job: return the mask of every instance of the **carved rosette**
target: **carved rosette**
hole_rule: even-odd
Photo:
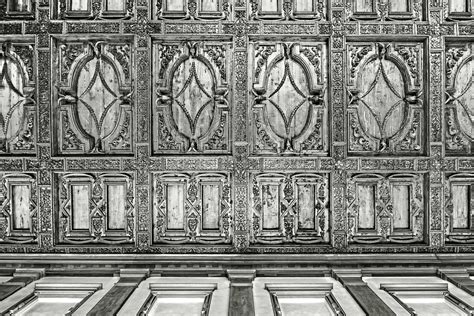
[[[423,241],[424,233],[424,216],[423,175],[399,174],[385,176],[378,174],[359,174],[350,178],[347,187],[347,200],[348,222],[349,231],[348,236],[349,242],[361,244],[397,243],[414,243]]]
[[[445,70],[446,80],[446,98],[445,117],[446,127],[445,131],[446,141],[445,140],[446,152],[449,155],[472,155],[474,152],[474,101],[473,97],[474,93],[472,72],[474,68],[474,53],[472,44],[451,43],[446,46],[446,66]]]
[[[252,175],[252,192],[251,196],[252,206],[252,219],[251,244],[317,244],[329,242],[329,213],[328,176],[324,174],[303,173],[299,174],[263,173]]]
[[[59,194],[59,210],[58,214],[59,232],[59,242],[66,244],[88,245],[93,243],[104,244],[115,244],[132,243],[135,238],[134,186],[132,177],[127,174],[104,174],[93,173],[89,174],[58,174]]]
[[[57,137],[58,141],[57,152],[64,155],[79,154],[126,154],[132,152],[133,139],[132,76],[130,43],[96,41],[94,42],[58,42],[59,51],[58,88],[57,101],[59,105]]]
[[[11,154],[34,154],[36,148],[35,144],[36,138],[36,104],[35,97],[36,81],[34,69],[35,62],[34,45],[25,43],[7,42],[0,42],[1,47],[0,54],[0,94],[2,98],[0,105],[0,155]]]
[[[230,192],[230,180],[228,174],[218,173],[200,173],[196,174],[170,173],[156,173],[154,177],[153,227],[153,238],[155,244],[181,244],[188,243],[211,244],[231,243],[233,220]]]
[[[229,115],[230,111],[228,89],[229,63],[227,62],[230,52],[230,44],[209,42],[187,42],[185,43],[158,43],[154,44],[157,61],[154,66],[157,76],[155,80],[157,88],[155,98],[156,105],[154,109],[154,128],[157,136],[154,141],[154,153],[184,153],[188,154],[209,153],[230,153],[230,124]]]
[[[347,50],[348,65],[347,72],[348,104],[348,124],[349,154],[358,155],[363,154],[384,155],[388,154],[392,155],[422,154],[424,150],[424,138],[423,77],[422,63],[423,49],[423,44],[376,43],[370,44],[361,43],[348,45]]]
[[[20,173],[2,173],[0,176],[0,243],[17,244],[24,244],[37,243],[39,230],[38,223],[38,206],[37,185],[36,180],[33,175]]]
[[[328,150],[327,111],[325,95],[327,74],[326,43],[254,43],[251,53],[254,57],[253,84],[251,95],[253,99],[253,150],[255,154],[311,154],[326,155]]]

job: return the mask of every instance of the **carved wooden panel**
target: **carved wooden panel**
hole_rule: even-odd
[[[445,216],[445,225],[446,241],[452,243],[470,243],[474,242],[474,214],[472,210],[474,206],[474,174],[455,174],[447,177],[445,188],[445,207],[446,211]]]
[[[328,187],[328,174],[320,174],[304,173],[300,174],[280,173],[261,173],[252,175],[251,214],[252,221],[251,242],[256,243],[270,244],[293,243],[308,244],[329,242],[329,210]]]
[[[154,153],[187,154],[203,153],[207,154],[218,153],[229,153],[231,149],[230,118],[231,99],[229,82],[230,70],[229,58],[232,51],[229,42],[167,42],[154,44],[154,75],[153,80],[156,85],[155,103],[153,107],[153,113]]]
[[[133,74],[131,44],[129,40],[123,39],[79,40],[74,41],[60,39],[56,41],[57,52],[56,59],[58,66],[55,72],[55,84],[57,88],[55,107],[55,116],[57,144],[55,149],[58,154],[70,155],[85,154],[130,154],[133,150],[133,131],[132,78]]]
[[[252,100],[252,119],[253,153],[258,154],[327,154],[328,148],[328,114],[325,93],[327,86],[327,46],[325,42],[290,43],[280,42],[254,42],[250,51],[252,61],[253,84],[251,94]]]
[[[219,173],[162,173],[154,174],[153,228],[154,242],[175,244],[184,243],[218,244],[230,242],[232,227],[232,209],[230,179],[229,174]]]
[[[30,174],[14,173],[2,173],[0,176],[0,243],[14,243],[18,244],[29,243],[37,243],[39,229],[38,224],[38,203],[36,183],[35,177]]]
[[[158,19],[171,19],[194,20],[226,20],[230,18],[231,12],[231,0],[154,0],[154,16]]]
[[[35,5],[34,1],[30,0],[0,0],[0,21],[5,19],[5,20],[28,19],[34,19],[35,13]]]
[[[56,16],[60,19],[89,19],[93,20],[98,19],[130,19],[134,14],[134,0],[124,0],[120,1],[112,0],[60,0],[53,2]]]
[[[352,43],[347,46],[347,59],[348,117],[347,122],[348,126],[349,154],[354,155],[418,155],[425,152],[425,114],[423,80],[423,44],[419,43]]]
[[[470,155],[474,154],[474,92],[473,83],[474,61],[474,47],[473,43],[453,42],[447,44],[446,51],[446,106],[445,110],[446,130],[446,153],[450,155]]]
[[[35,96],[36,81],[34,67],[35,63],[34,44],[20,42],[0,41],[1,48],[0,55],[0,155],[11,154],[34,154],[36,151],[35,143],[36,129],[36,94]]]
[[[423,19],[424,1],[420,0],[345,0],[346,4],[347,16],[352,20],[409,20],[418,21]]]
[[[109,244],[128,243],[134,241],[135,222],[134,199],[134,187],[132,175],[111,173],[105,174],[91,173],[77,174],[58,174],[59,193],[58,218],[58,235],[60,243],[78,244],[101,243]]]
[[[442,5],[444,9],[444,14],[446,19],[452,21],[472,20],[473,18],[474,6],[474,2],[471,0],[442,0]]]
[[[250,19],[253,20],[319,20],[317,21],[326,20],[327,14],[327,0],[250,0],[249,5]]]
[[[364,243],[368,244],[379,243],[410,243],[423,241],[424,235],[424,215],[425,205],[423,175],[409,174],[384,175],[378,174],[359,174],[352,176],[349,180],[347,188],[347,200],[349,235],[349,241],[353,243]]]

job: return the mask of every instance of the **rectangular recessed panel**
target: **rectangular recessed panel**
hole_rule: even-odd
[[[376,187],[372,183],[368,185],[357,185],[357,192],[359,201],[358,226],[361,229],[375,229],[375,193]]]
[[[467,0],[449,0],[449,11],[452,12],[468,12],[468,7],[469,1]]]
[[[166,10],[169,11],[184,11],[185,7],[185,1],[183,0],[166,0]]]
[[[88,10],[88,1],[91,1],[89,0],[70,0],[70,10],[75,11],[84,11]]]
[[[277,0],[262,0],[261,5],[261,11],[264,12],[277,12],[279,11],[278,4],[279,1]]]
[[[109,11],[123,11],[124,9],[124,2],[126,1],[108,0],[107,1],[106,10]]]
[[[71,188],[72,210],[72,223],[73,229],[89,229],[89,218],[90,214],[89,203],[89,185],[72,185]]]
[[[167,225],[168,229],[177,229],[184,230],[184,186],[181,184],[167,184]]]
[[[453,220],[453,228],[464,229],[469,228],[469,217],[470,199],[469,195],[470,187],[469,185],[453,185],[452,188]]]
[[[202,229],[218,229],[219,217],[219,200],[220,202],[219,186],[216,184],[203,184],[202,187]]]
[[[9,11],[18,12],[24,12],[29,11],[29,2],[32,0],[10,0],[9,3]]]
[[[331,310],[325,298],[323,297],[307,297],[299,295],[300,296],[296,295],[291,297],[278,297],[278,302],[283,313],[283,315],[288,316],[314,315],[329,316],[334,315]],[[309,310],[312,313],[308,313]]]
[[[124,229],[125,227],[125,216],[126,194],[126,188],[124,184],[107,184],[107,204],[108,208],[107,211],[108,216],[107,218],[108,226],[107,228],[111,230]]]
[[[373,1],[374,0],[356,0],[356,12],[359,13],[370,13],[374,12]]]
[[[410,187],[407,185],[394,185],[392,192],[393,213],[394,221],[394,228],[402,229],[406,229],[410,228]]]
[[[11,189],[12,191],[12,203],[13,227],[15,229],[28,229],[31,227],[30,208],[30,190],[31,190],[29,185],[12,185]]]
[[[218,11],[218,1],[220,0],[202,0],[201,5],[202,5],[201,10],[201,11],[208,12],[214,12]]]
[[[295,3],[295,11],[299,13],[304,12],[313,12],[314,10],[313,3],[315,2],[312,0],[296,0]]]
[[[298,229],[315,229],[315,186],[312,184],[300,184],[297,186],[298,190]]]
[[[409,1],[405,0],[394,0],[390,1],[390,11],[393,12],[408,12],[409,10]]]
[[[263,217],[263,229],[278,229],[279,227],[279,185],[264,184],[262,187],[262,195]]]
[[[166,316],[170,315],[183,316],[201,316],[204,302],[204,295],[200,296],[187,296],[183,295],[181,296],[175,295],[171,296],[169,295],[167,296],[159,296],[155,302],[151,307],[149,313],[146,315],[151,315]]]

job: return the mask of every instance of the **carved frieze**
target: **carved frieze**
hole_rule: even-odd
[[[348,179],[347,188],[348,236],[349,242],[361,244],[396,243],[415,243],[424,241],[424,216],[425,216],[424,178],[422,174],[395,174],[391,175],[373,174],[357,174]]]
[[[135,229],[134,184],[132,175],[113,173],[103,174],[99,173],[57,174],[57,178],[59,191],[58,196],[59,201],[57,216],[58,241],[62,244],[89,244],[93,243],[108,244],[129,243],[134,241]]]
[[[215,244],[230,243],[233,227],[233,220],[230,179],[229,174],[221,173],[154,173],[153,184],[153,243],[176,244],[192,243],[209,244]]]
[[[423,45],[407,43],[352,43],[347,46],[347,75],[346,79],[348,91],[348,125],[347,129],[349,144],[348,152],[352,155],[419,155],[424,153],[425,141],[425,108],[423,104]]]
[[[299,174],[283,173],[253,173],[251,177],[250,189],[251,193],[250,201],[251,226],[250,230],[251,243],[258,244],[312,244],[327,243],[329,239],[329,201],[328,174],[303,173]]]
[[[57,142],[55,149],[55,153],[66,155],[89,154],[101,155],[106,154],[128,154],[133,152],[133,106],[132,97],[133,93],[132,80],[133,73],[131,43],[123,39],[94,40],[69,42],[59,38],[56,42],[57,52],[56,58],[58,66],[55,81],[57,89],[55,101],[58,109],[54,114],[56,126],[55,131]]]
[[[220,153],[229,153],[231,149],[230,118],[230,99],[229,91],[231,44],[223,42],[162,42],[154,44],[154,75],[153,80],[156,88],[154,96],[153,117],[154,148],[153,152],[157,154],[169,153],[173,154]]]
[[[255,42],[250,50],[252,65],[252,88],[251,92],[252,106],[253,154],[311,154],[326,155],[328,150],[327,103],[325,95],[327,87],[327,46],[325,42],[304,43],[268,42]]]

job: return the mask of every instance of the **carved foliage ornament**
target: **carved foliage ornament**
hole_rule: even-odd
[[[35,62],[34,55],[34,46],[29,44],[5,42],[1,44],[0,58],[0,154],[26,154],[35,152],[35,121],[36,123],[35,79],[33,67]]]
[[[326,88],[326,43],[307,43],[303,44],[291,43],[255,43],[251,52],[254,56],[253,87],[252,91],[253,103],[252,107],[254,130],[254,152],[258,154],[302,154],[306,153],[323,154],[327,153],[327,108],[324,96]]]
[[[270,244],[294,243],[305,244],[313,244],[329,242],[329,215],[328,176],[320,174],[293,174],[265,173],[252,175],[251,192],[252,218],[251,243]]]
[[[155,44],[155,54],[157,58],[154,66],[157,71],[153,72],[158,75],[155,79],[157,88],[154,124],[154,130],[157,136],[154,141],[154,153],[226,153],[230,151],[229,122],[228,69],[228,57],[230,53],[230,44],[207,42],[186,42],[185,44],[179,43],[165,43]]]
[[[88,244],[93,243],[112,244],[133,242],[135,227],[134,192],[133,178],[127,174],[68,174],[59,176],[59,216],[58,220],[59,230],[59,242],[71,244]]]
[[[230,192],[231,192],[229,175],[220,173],[198,174],[154,174],[153,229],[154,242],[172,244],[190,243],[213,244],[230,243],[232,234],[232,209]]]
[[[355,243],[371,244],[376,243],[405,243],[422,242],[424,233],[424,212],[423,179],[422,175],[401,174],[388,176],[373,174],[354,175],[349,181],[347,188],[347,202],[349,233],[349,241]]]
[[[13,243],[17,244],[30,243],[36,243],[38,239],[39,226],[38,225],[38,199],[35,178],[31,175],[18,173],[16,174],[0,174],[0,243]]]
[[[57,78],[59,113],[57,113],[59,124],[57,133],[59,141],[57,151],[62,154],[120,154],[131,153],[133,140],[132,100],[131,71],[131,51],[130,44],[125,42],[111,42],[98,41],[94,42],[59,43],[59,66]]]
[[[472,155],[474,151],[474,88],[473,84],[474,60],[473,44],[448,44],[446,50],[446,106],[445,110],[446,130],[446,153],[452,155],[467,154]]]
[[[347,54],[349,63],[348,67],[347,84],[349,93],[348,98],[348,113],[349,153],[358,154],[366,153],[379,154],[419,154],[423,152],[424,123],[423,118],[423,81],[422,62],[423,44],[374,43],[376,44],[360,44],[348,45]]]

